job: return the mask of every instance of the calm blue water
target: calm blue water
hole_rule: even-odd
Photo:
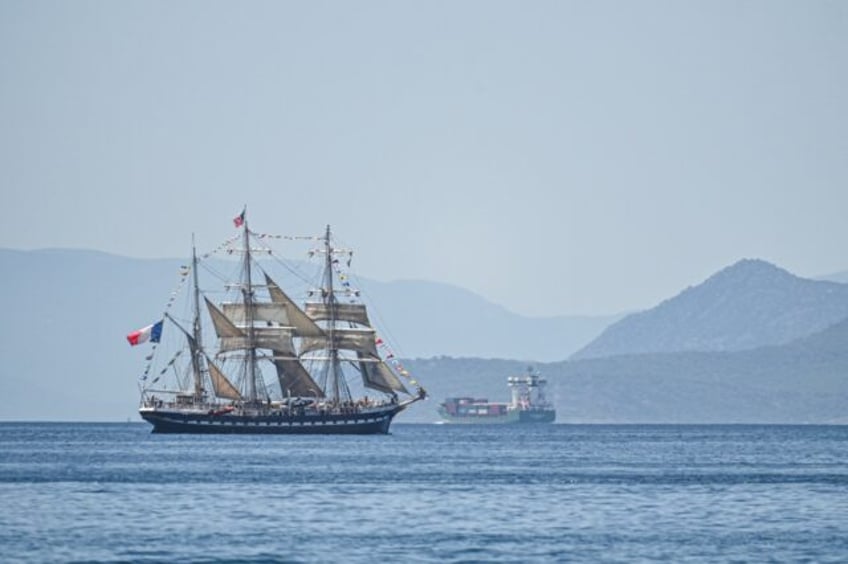
[[[129,562],[474,562],[578,562],[699,561],[848,562],[848,427],[766,426],[567,426],[466,427],[394,424],[391,436],[327,437],[153,436],[145,424],[5,424],[0,426],[0,560],[12,562],[124,561]]]

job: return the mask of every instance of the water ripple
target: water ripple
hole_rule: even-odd
[[[848,427],[673,426],[573,426],[465,428],[448,426],[396,425],[390,437],[166,437],[150,435],[144,425],[0,424],[0,545],[8,562],[374,562],[507,562],[562,561],[583,562],[848,561],[848,448]]]

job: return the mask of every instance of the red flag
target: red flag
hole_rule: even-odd
[[[234,224],[236,228],[238,228],[242,226],[244,222],[246,210],[243,210],[240,214],[233,219]]]

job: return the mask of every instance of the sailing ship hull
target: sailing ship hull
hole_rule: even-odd
[[[207,413],[144,408],[140,410],[141,417],[153,426],[152,433],[212,434],[387,434],[393,418],[402,410],[404,406],[395,406],[389,409],[364,413],[329,414],[275,415],[242,415],[229,413],[220,415]]]

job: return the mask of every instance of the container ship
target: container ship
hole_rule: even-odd
[[[487,398],[455,397],[448,398],[439,406],[438,411],[442,422],[454,424],[495,424],[518,423],[553,423],[557,414],[553,406],[546,398],[545,389],[548,381],[530,368],[527,373],[520,376],[512,376],[508,378],[508,384],[511,389],[512,398],[509,403],[490,402]]]

